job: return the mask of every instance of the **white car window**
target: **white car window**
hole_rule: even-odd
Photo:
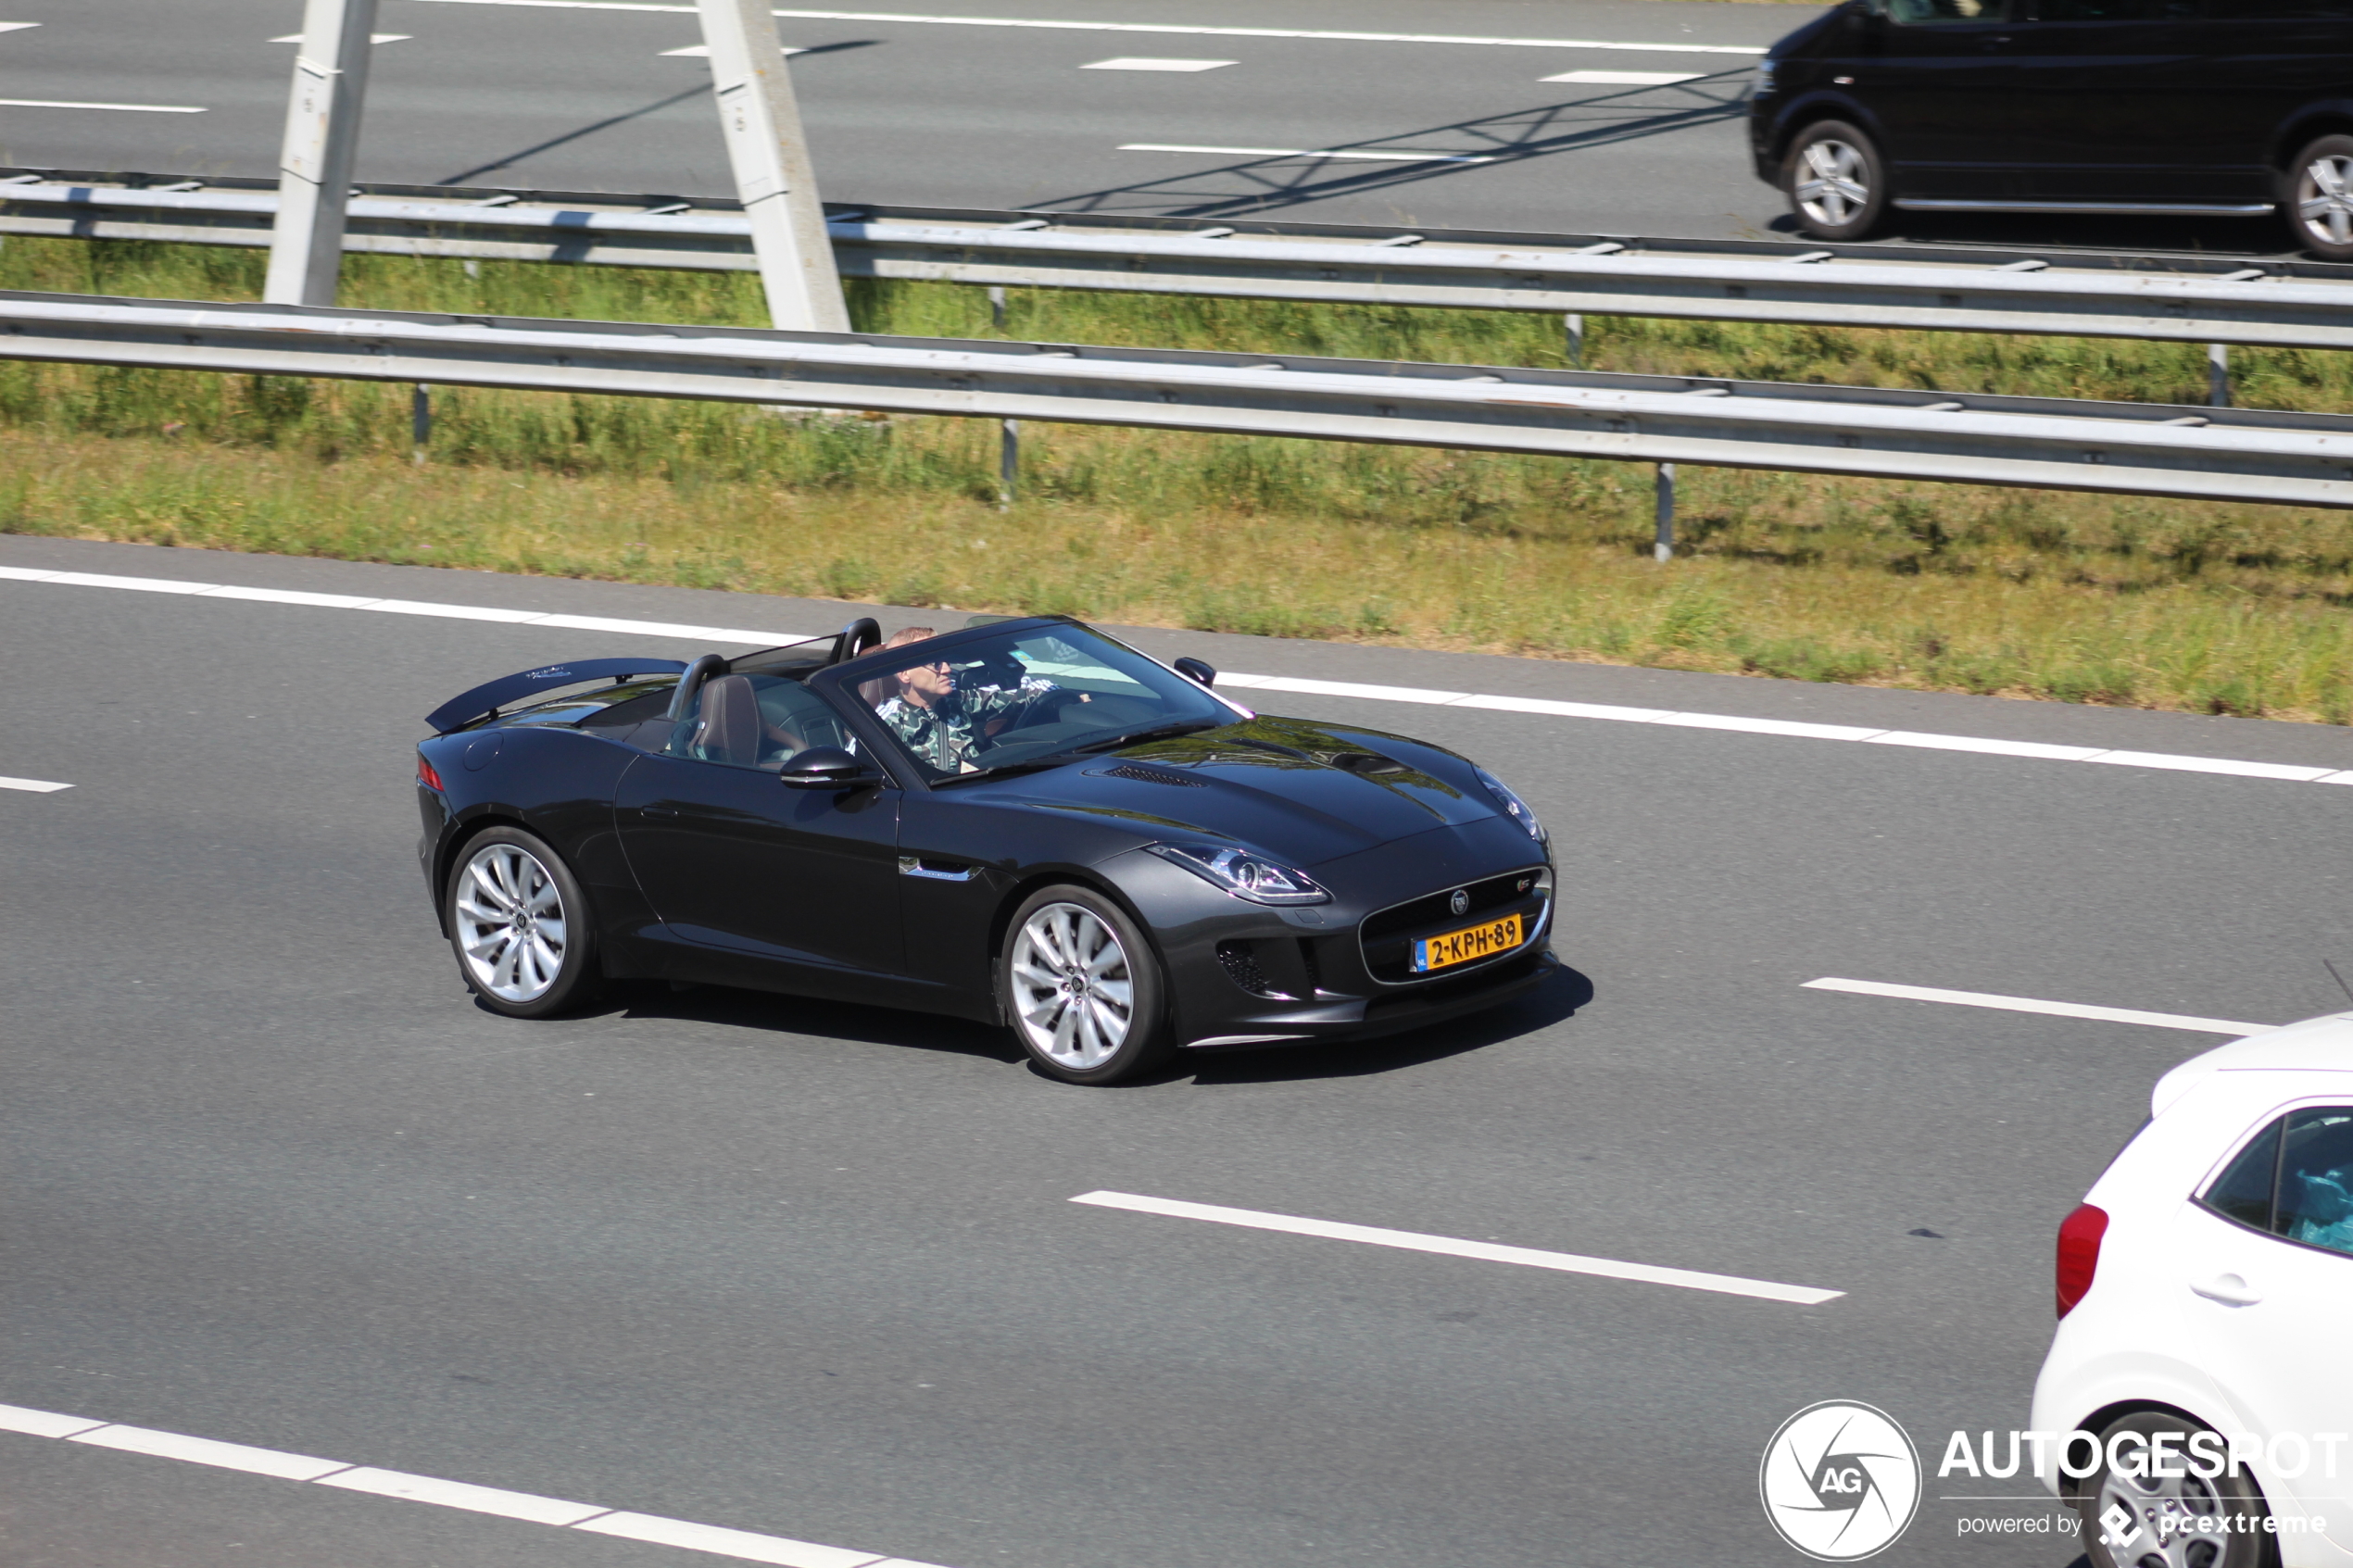
[[[2331,1108],[2296,1111],[2286,1121],[2277,1192],[2274,1231],[2288,1239],[2340,1252],[2353,1253],[2353,1108]]]

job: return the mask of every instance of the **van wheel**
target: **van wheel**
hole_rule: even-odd
[[[2108,1424],[2099,1436],[2102,1457],[2098,1472],[2082,1482],[2073,1501],[2082,1518],[2081,1537],[2092,1568],[2276,1568],[2275,1537],[2262,1529],[2270,1510],[2253,1480],[2243,1472],[2201,1478],[2183,1459],[2191,1436],[2212,1432],[2194,1418],[2164,1411],[2145,1411],[2128,1414]],[[2124,1450],[2146,1471],[2150,1439],[2163,1434],[2169,1457],[2158,1468],[2182,1471],[2181,1475],[2124,1474],[2104,1457],[2118,1452],[2115,1438],[2129,1432],[2143,1439]],[[2203,1456],[2193,1456],[2192,1462],[2204,1467]],[[2226,1451],[2217,1439],[2214,1451]]]
[[[2322,258],[2333,261],[2353,260],[2353,136],[2334,134],[2319,138],[2304,148],[2295,160],[2286,207],[2291,225],[2300,246]]]
[[[1844,121],[1822,120],[1804,128],[1792,144],[1783,162],[1781,185],[1802,231],[1816,238],[1833,241],[1854,241],[1865,238],[1881,223],[1889,195],[1883,162],[1876,146],[1865,133]]]

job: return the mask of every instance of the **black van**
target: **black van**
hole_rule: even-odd
[[[1879,225],[1888,210],[2247,217],[2282,213],[2301,246],[2329,260],[2353,260],[2353,0],[1850,0],[1776,44],[1762,63],[1749,125],[1757,174],[1787,193],[1798,227],[1821,240],[1858,240]]]

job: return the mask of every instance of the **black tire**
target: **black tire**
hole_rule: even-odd
[[[471,837],[454,858],[443,895],[446,922],[461,976],[484,1006],[511,1018],[544,1018],[591,1000],[600,988],[594,921],[587,897],[563,859],[544,840],[520,828],[495,825]]]
[[[2283,211],[2298,245],[2307,252],[2332,262],[2353,260],[2353,136],[2333,133],[2311,142],[2297,154],[2284,182]]]
[[[1891,194],[1884,160],[1868,134],[1843,120],[1820,120],[1803,128],[1792,142],[1782,163],[1780,185],[1801,231],[1813,237],[1836,243],[1867,239],[1883,219]]]
[[[2081,1538],[2092,1568],[2277,1568],[2276,1537],[2263,1529],[2269,1508],[2251,1476],[2223,1473],[2208,1480],[2189,1473],[2178,1478],[2124,1476],[2111,1470],[2105,1456],[2115,1452],[2112,1440],[2118,1434],[2170,1435],[2171,1453],[2184,1454],[2191,1436],[2212,1431],[2193,1418],[2166,1411],[2144,1411],[2120,1417],[2100,1432],[2101,1469],[2091,1477],[2068,1483],[2078,1489],[2070,1500],[2081,1517]],[[2159,1521],[2168,1517],[2217,1520],[2208,1532],[2175,1530],[2160,1537]],[[2108,1522],[2117,1518],[2112,1508],[2133,1517],[2118,1529],[2133,1533],[2119,1543]]]
[[[1038,1070],[1066,1083],[1104,1085],[1128,1079],[1164,1061],[1174,1051],[1164,982],[1154,950],[1136,924],[1115,902],[1091,889],[1072,884],[1045,887],[1020,905],[1007,927],[998,970],[999,992],[1010,1027]]]

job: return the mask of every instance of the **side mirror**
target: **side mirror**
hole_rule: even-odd
[[[847,751],[836,747],[813,746],[798,753],[786,763],[779,775],[780,781],[787,788],[844,790],[883,784],[883,775]]]
[[[1214,668],[1206,662],[1198,659],[1188,657],[1174,660],[1172,667],[1176,672],[1191,680],[1205,688],[1213,687],[1217,673]]]

